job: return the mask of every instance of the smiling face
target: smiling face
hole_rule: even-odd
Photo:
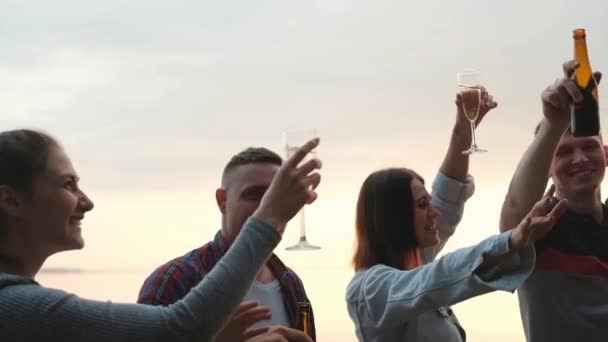
[[[556,187],[557,193],[566,198],[573,196],[595,196],[599,190],[604,177],[606,165],[606,148],[599,137],[574,137],[568,130],[563,136],[559,144],[551,169],[551,175]]]
[[[78,186],[78,178],[69,158],[60,147],[52,147],[49,152],[46,170],[34,178],[31,193],[20,194],[22,206],[19,210],[18,220],[21,224],[19,229],[31,240],[43,254],[50,255],[61,251],[84,248],[84,242],[81,232],[81,222],[85,214],[93,208],[93,203]]]
[[[437,228],[437,222],[441,213],[431,204],[431,197],[420,180],[416,179],[412,179],[411,186],[414,209],[414,226],[418,247],[422,249],[436,245],[440,242],[440,240]]]

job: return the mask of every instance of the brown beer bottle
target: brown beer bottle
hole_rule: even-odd
[[[599,114],[598,93],[596,80],[594,79],[588,56],[586,42],[586,35],[584,29],[579,28],[574,30],[573,36],[574,40],[574,59],[578,61],[579,66],[575,71],[576,82],[583,96],[583,101],[572,106],[571,115],[571,127],[572,135],[577,136],[594,136],[599,134],[600,125]]]
[[[297,324],[296,328],[302,331],[306,336],[310,336],[309,327],[309,321],[310,303],[304,302],[298,302],[298,315]]]

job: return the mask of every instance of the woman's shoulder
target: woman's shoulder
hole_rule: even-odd
[[[368,268],[359,270],[355,272],[347,287],[347,299],[356,300],[354,299],[364,297],[364,291],[371,286],[378,285],[378,283],[382,283],[395,272],[401,272],[400,270],[382,264],[378,264]]]

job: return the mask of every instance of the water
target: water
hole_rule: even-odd
[[[295,267],[305,284],[313,306],[318,339],[320,341],[356,341],[354,327],[349,318],[344,300],[344,291],[353,274],[347,267],[309,267],[324,255],[320,252],[292,252],[285,254],[285,259],[310,261],[302,264],[307,267]],[[524,341],[522,329],[517,307],[517,296],[506,293],[495,293],[471,299],[465,303],[454,306],[454,309],[467,332],[469,341],[486,341],[509,342]],[[73,270],[41,274],[36,278],[42,285],[61,289],[75,293],[85,298],[100,300],[109,300],[116,302],[135,303],[142,282],[152,269],[116,270]]]

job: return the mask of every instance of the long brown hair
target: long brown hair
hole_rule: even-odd
[[[412,268],[421,265],[420,251],[417,244],[414,226],[414,203],[411,184],[415,178],[424,183],[423,178],[413,171],[405,168],[390,168],[377,171],[368,176],[361,187],[357,203],[355,252],[353,258],[353,265],[356,270],[372,267],[377,264],[381,264],[400,269]]]

